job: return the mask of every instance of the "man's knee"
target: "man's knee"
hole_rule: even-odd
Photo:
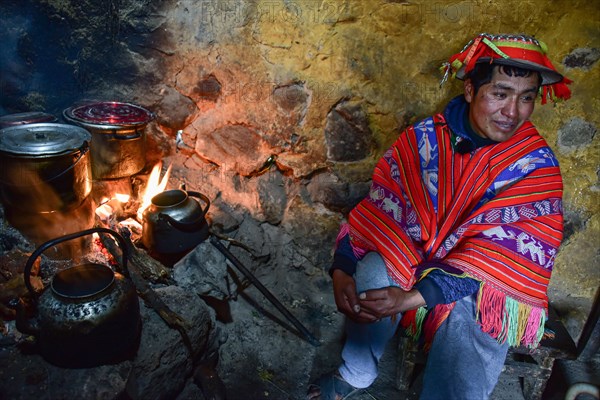
[[[377,252],[369,252],[358,262],[354,277],[356,284],[358,293],[368,290],[381,288],[391,286],[397,286],[389,276],[387,270],[387,268],[383,259]]]

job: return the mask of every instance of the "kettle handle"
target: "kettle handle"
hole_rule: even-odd
[[[206,203],[206,207],[202,211],[202,217],[205,217],[207,212],[208,212],[210,206],[210,202],[209,198],[205,195],[201,193],[193,191],[186,191],[189,196],[200,198],[202,200]]]
[[[210,202],[209,198],[205,195],[201,193],[193,191],[187,191],[188,196],[197,197],[204,201],[206,205],[201,214],[198,218],[192,221],[186,222],[178,221],[169,215],[162,213],[158,214],[158,218],[164,220],[175,228],[181,231],[187,232],[191,232],[195,231],[204,225],[206,213],[208,212],[210,206]]]
[[[122,252],[121,261],[123,269],[126,271],[128,255],[126,243],[123,237],[119,233],[107,228],[97,227],[66,235],[48,241],[39,246],[31,255],[27,261],[24,270],[24,281],[25,285],[31,294],[35,297],[38,295],[31,284],[31,272],[33,264],[42,253],[49,248],[63,242],[83,236],[97,232],[104,232],[112,235],[118,242]]]

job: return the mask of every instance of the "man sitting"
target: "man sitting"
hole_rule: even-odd
[[[529,120],[539,93],[543,105],[548,99],[569,98],[568,80],[557,72],[547,57],[544,44],[529,36],[480,34],[446,64],[446,74],[464,80],[464,94],[451,100],[444,111],[407,128],[379,161],[375,169],[369,195],[351,211],[339,234],[331,274],[337,308],[347,316],[346,339],[342,353],[343,362],[337,370],[320,378],[309,387],[307,399],[343,399],[372,384],[378,373],[377,366],[387,344],[400,324],[423,345],[428,354],[420,399],[484,399],[489,397],[501,373],[509,346],[537,346],[542,338],[548,305],[547,290],[555,257],[562,239],[562,178],[556,157]]]

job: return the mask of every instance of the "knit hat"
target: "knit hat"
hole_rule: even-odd
[[[454,78],[464,80],[472,70],[476,63],[488,62],[494,64],[513,66],[539,72],[542,80],[541,85],[541,101],[544,105],[549,97],[553,101],[570,98],[571,93],[567,85],[573,82],[557,71],[548,58],[546,44],[532,37],[523,35],[510,35],[506,34],[496,35],[481,33],[467,44],[460,53],[453,55],[442,67],[445,73],[442,84],[451,72]]]

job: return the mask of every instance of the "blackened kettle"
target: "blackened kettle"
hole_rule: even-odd
[[[26,317],[23,299],[14,300],[12,304],[17,311],[16,326],[23,333],[34,335],[39,352],[46,361],[62,367],[79,368],[86,368],[119,362],[132,358],[138,350],[141,327],[141,319],[137,294],[133,285],[125,276],[106,265],[91,263],[74,266],[58,272],[52,277],[51,284],[45,288],[40,293],[35,291],[30,282],[32,266],[36,259],[47,249],[59,243],[96,232],[111,234],[117,241],[122,251],[121,270],[126,274],[127,262],[127,252],[124,239],[115,231],[104,228],[93,228],[47,241],[35,250],[27,261],[24,271],[24,281],[35,303],[35,315],[31,318]]]
[[[154,196],[151,200],[151,205],[144,210],[143,215],[142,243],[151,253],[166,254],[180,254],[190,250],[205,240],[209,234],[209,228],[206,217],[210,204],[209,198],[201,193],[179,189],[174,189],[162,192]],[[205,204],[204,209],[192,196],[201,199]]]

